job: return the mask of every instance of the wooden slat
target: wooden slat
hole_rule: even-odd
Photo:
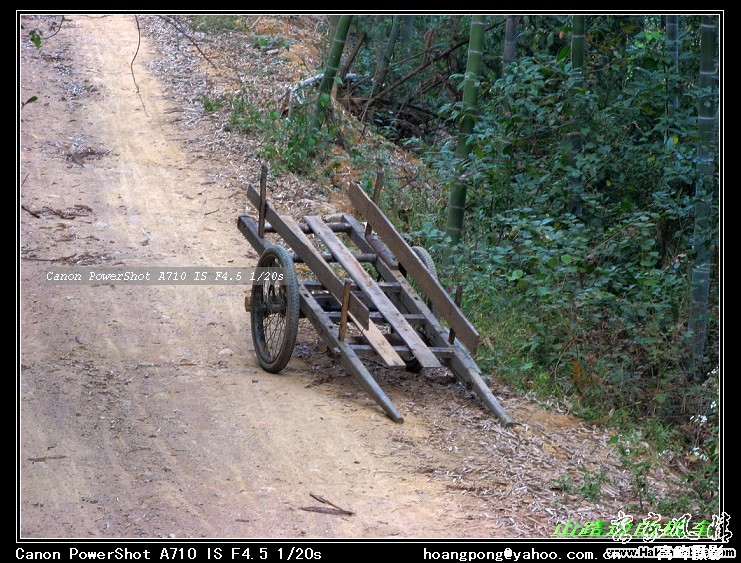
[[[393,347],[388,341],[385,336],[374,322],[370,320],[368,329],[361,329],[364,337],[372,348],[383,360],[387,366],[394,367],[400,367],[405,366],[405,363]]]
[[[323,259],[307,236],[302,232],[293,218],[288,216],[283,217],[271,216],[272,209],[268,207],[267,216],[279,234],[304,261],[310,268],[316,277],[324,286],[338,301],[342,302],[344,284],[335,274],[330,267]],[[355,294],[351,293],[349,299],[349,311],[362,328],[367,329],[369,325],[369,310],[358,298]]]
[[[362,190],[359,186],[351,183],[349,191],[350,200],[353,204],[372,226],[406,271],[419,286],[431,302],[435,310],[447,321],[459,340],[474,354],[479,344],[480,337],[477,331],[439,283],[429,272],[417,255],[401,236],[390,221]]]
[[[352,228],[349,224],[342,222],[334,222],[326,224],[335,232],[349,232]],[[276,231],[270,223],[266,222],[264,226],[265,233],[276,233]],[[299,222],[299,226],[304,233],[309,233],[310,231],[309,227],[303,223]]]
[[[435,355],[430,352],[427,345],[416,331],[404,318],[402,314],[394,305],[366,270],[356,261],[348,248],[326,225],[319,216],[306,216],[305,221],[322,241],[363,292],[400,336],[423,367],[442,367]]]
[[[394,282],[376,282],[379,287],[386,293],[398,293],[401,291],[401,287],[398,283]],[[308,280],[303,283],[306,287],[312,290],[320,289],[323,287],[320,282],[313,280]],[[358,291],[357,285],[353,285],[353,291]]]
[[[375,263],[377,259],[377,254],[373,253],[357,253],[353,255],[358,262],[365,263]],[[324,261],[330,263],[335,261],[334,257],[328,253],[321,253],[321,257],[322,257]],[[292,254],[293,262],[296,263],[303,263],[302,259],[297,253],[293,252]]]
[[[454,354],[454,349],[447,347],[429,347],[429,350],[438,357],[447,359],[452,357]],[[362,352],[371,351],[374,349],[369,345],[359,343],[361,344],[350,343],[356,352]],[[410,352],[406,346],[392,346],[392,349],[396,352]]]
[[[349,300],[351,293],[351,288],[352,282],[349,280],[345,280],[344,285],[340,320],[338,332],[338,339],[341,341],[345,339],[349,310]]]
[[[404,318],[411,324],[422,324],[426,322],[426,317],[420,314],[409,314],[405,313]],[[372,323],[379,324],[387,324],[385,320],[381,314],[376,312],[371,312],[369,316]],[[323,308],[325,311],[333,321],[340,319],[340,309],[334,310],[325,306]],[[316,301],[322,304],[321,297]],[[313,297],[317,298],[316,293]]]

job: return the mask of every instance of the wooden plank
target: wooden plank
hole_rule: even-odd
[[[398,293],[402,290],[399,284],[395,282],[377,282],[377,284],[386,294],[393,293]],[[308,280],[304,282],[305,286],[312,290],[322,289],[323,287],[320,282],[313,280]],[[358,291],[358,285],[353,285],[353,291]]]
[[[326,225],[319,216],[306,216],[305,221],[322,241],[367,297],[377,308],[406,344],[412,353],[423,367],[442,367],[435,355],[430,352],[427,345],[413,327],[404,319],[403,315],[389,299],[384,292],[366,270],[356,261],[348,248]]]
[[[361,329],[363,335],[368,342],[370,346],[383,360],[386,365],[392,367],[401,367],[406,365],[395,349],[388,341],[385,336],[374,322],[370,321],[368,329]],[[359,326],[357,322],[355,324]]]
[[[454,349],[447,347],[429,347],[430,351],[438,357],[447,359],[452,357],[454,354]],[[374,347],[362,343],[356,344],[353,343],[352,346],[355,351],[358,352],[372,351]],[[392,346],[392,349],[396,352],[410,352],[406,346]]]
[[[349,224],[342,222],[332,222],[326,224],[335,232],[348,232],[353,229]],[[264,226],[265,233],[274,233],[276,232],[270,223],[266,222]],[[299,221],[299,226],[304,233],[310,233],[310,230],[308,226],[300,222]]]
[[[412,314],[404,313],[404,318],[411,324],[422,324],[426,322],[426,317],[420,314]],[[369,316],[372,323],[379,324],[387,324],[385,320],[381,314],[376,312],[371,312]],[[340,309],[336,310],[323,305],[323,308],[328,314],[333,321],[340,319]],[[315,294],[314,297],[322,305],[322,299]]]
[[[480,337],[477,331],[439,283],[430,273],[416,254],[401,236],[390,221],[378,207],[362,190],[358,185],[351,184],[349,190],[350,199],[353,204],[372,226],[406,271],[419,286],[431,302],[435,310],[447,321],[459,340],[474,354],[479,344]]]
[[[358,262],[365,263],[375,263],[378,257],[376,253],[357,253],[353,255]],[[336,261],[332,255],[328,253],[321,253],[321,257],[323,258],[325,262],[331,263]],[[293,252],[292,254],[293,262],[296,263],[303,263],[303,261],[297,253]]]
[[[327,263],[323,259],[307,236],[300,229],[296,221],[291,217],[278,217],[272,209],[268,207],[267,215],[271,223],[276,229],[278,233],[304,261],[310,268],[316,277],[333,296],[341,303],[344,289],[344,284],[335,274]],[[355,294],[351,293],[349,299],[349,311],[362,328],[367,329],[369,325],[369,310],[358,298]]]
[[[349,311],[349,300],[351,293],[352,282],[349,280],[345,280],[343,290],[343,294],[341,312],[338,334],[338,339],[342,342],[345,338]]]

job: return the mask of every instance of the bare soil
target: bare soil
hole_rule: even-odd
[[[610,432],[583,423],[571,415],[512,394],[493,380],[491,387],[517,425],[506,429],[450,374],[417,374],[371,366],[379,383],[405,417],[403,425],[392,422],[337,362],[320,350],[312,326],[303,326],[293,360],[279,376],[261,371],[255,359],[244,301],[247,286],[114,285],[74,286],[46,282],[46,273],[70,266],[251,266],[257,257],[236,227],[236,218],[248,208],[243,186],[257,179],[258,165],[249,143],[259,142],[228,133],[202,110],[197,87],[219,88],[241,71],[241,86],[262,97],[259,71],[248,68],[224,70],[214,49],[208,52],[221,71],[214,69],[175,29],[153,16],[129,15],[91,16],[67,15],[60,31],[35,48],[24,30],[19,35],[21,101],[39,97],[21,110],[19,224],[20,250],[18,421],[18,538],[548,538],[559,521],[610,519],[636,501],[634,484],[609,442]],[[273,64],[275,81],[286,84],[312,70],[318,50],[299,42],[289,57],[246,45],[241,55],[259,70]],[[312,190],[295,177],[285,176],[275,180],[275,198],[312,211],[330,212],[343,194]],[[262,17],[256,24],[310,35],[315,29],[308,16],[291,20]],[[589,475],[604,475],[593,499],[563,485],[570,480],[578,490]],[[658,465],[649,479],[654,490],[663,490],[677,479]],[[304,509],[321,505],[313,493],[353,514],[333,514]],[[25,28],[48,26],[50,18],[26,16]]]

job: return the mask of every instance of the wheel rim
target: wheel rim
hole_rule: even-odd
[[[279,281],[267,281],[257,287],[262,289],[253,295],[253,307],[258,318],[257,329],[259,333],[258,341],[262,349],[263,356],[271,363],[277,359],[283,347],[287,329],[286,313],[287,309],[287,288]],[[261,264],[261,267],[281,267],[277,260],[271,256],[269,263]]]
[[[264,250],[257,264],[258,268],[278,270],[283,274],[262,270],[253,283],[252,292],[252,333],[254,348],[260,364],[267,372],[278,373],[290,362],[297,337],[300,312],[300,298],[297,278],[292,256],[284,247],[273,245]]]

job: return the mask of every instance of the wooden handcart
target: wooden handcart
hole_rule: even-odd
[[[244,305],[250,313],[252,338],[259,363],[268,372],[279,373],[290,361],[297,338],[299,318],[308,318],[331,351],[393,421],[403,422],[403,418],[362,362],[368,354],[375,354],[383,364],[416,372],[429,368],[448,368],[461,380],[470,386],[484,405],[507,426],[512,422],[485,382],[473,356],[479,343],[479,334],[438,281],[433,261],[423,248],[410,246],[376,204],[383,174],[378,175],[373,199],[357,186],[350,186],[349,197],[354,207],[365,219],[365,225],[347,213],[325,221],[321,216],[308,215],[299,220],[279,215],[268,203],[266,193],[267,167],[262,165],[259,190],[248,186],[247,197],[257,211],[257,217],[239,215],[238,228],[259,255],[257,269],[278,269],[285,275],[255,281]],[[299,278],[295,264],[304,263],[311,273],[307,279]],[[278,236],[283,244],[271,241]]]

